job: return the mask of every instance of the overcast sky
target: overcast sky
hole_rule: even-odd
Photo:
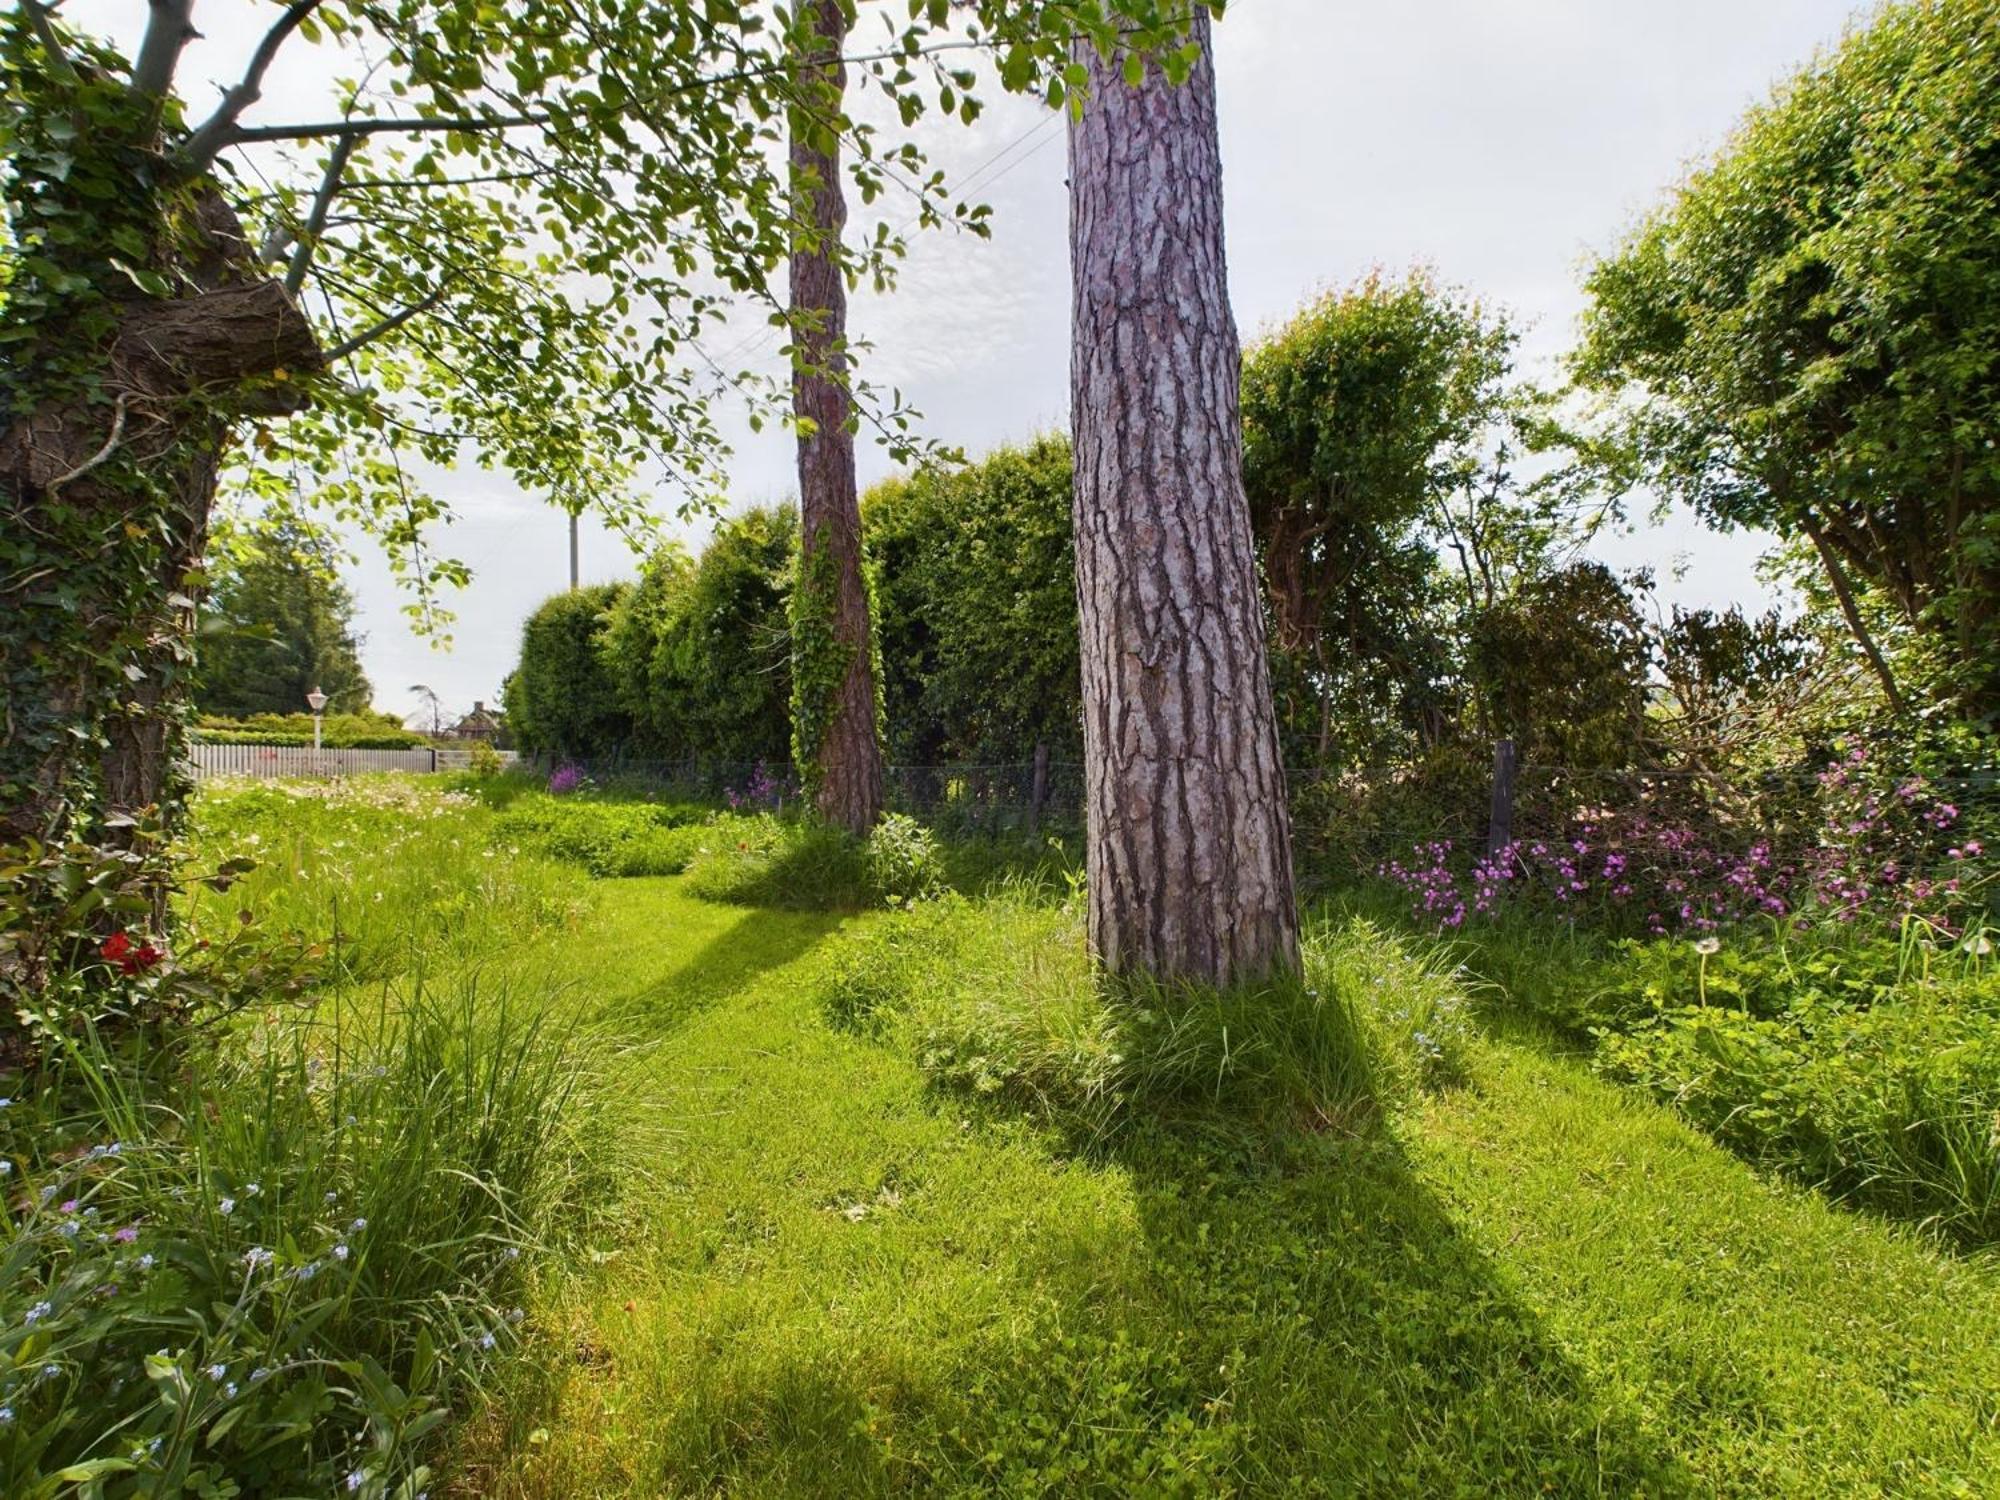
[[[1571,339],[1586,259],[1607,247],[1780,78],[1873,7],[1825,0],[1233,0],[1216,40],[1231,285],[1244,337],[1284,318],[1316,289],[1419,263],[1511,310],[1529,326],[1529,358],[1552,361]],[[996,211],[991,240],[937,233],[918,241],[895,295],[856,304],[856,330],[875,345],[865,373],[877,385],[897,384],[926,415],[927,434],[973,453],[1067,423],[1068,299],[1062,123],[1027,101],[995,98],[976,127],[928,129],[932,158]],[[527,612],[567,581],[566,519],[497,477],[470,469],[439,481],[459,514],[440,547],[471,564],[475,580],[457,599],[456,645],[442,653],[405,630],[388,570],[370,559],[352,574],[377,705],[401,713],[415,707],[408,686],[427,682],[456,710],[498,695]],[[1690,603],[1764,602],[1752,542],[1711,536],[1683,517],[1599,549],[1613,563],[1685,570],[1661,595]],[[733,500],[741,504],[780,500],[793,493],[791,436],[734,425]],[[202,0],[195,15],[209,39],[192,54],[189,75],[229,76],[266,18],[238,0]],[[298,48],[253,118],[288,119],[325,65],[313,48]],[[67,13],[129,42],[143,17],[143,0],[72,0]],[[631,576],[637,560],[585,522],[584,575],[591,582]],[[777,342],[746,326],[746,336],[712,341],[717,357],[748,360]],[[883,453],[863,449],[863,483],[890,470]],[[197,107],[213,97],[187,87]]]

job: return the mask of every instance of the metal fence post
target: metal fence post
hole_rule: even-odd
[[[1512,738],[1503,738],[1495,741],[1487,851],[1489,857],[1497,856],[1512,840],[1517,766],[1517,745]]]
[[[1030,801],[1028,816],[1028,832],[1032,835],[1038,832],[1047,801],[1050,757],[1047,741],[1037,741],[1033,755]]]

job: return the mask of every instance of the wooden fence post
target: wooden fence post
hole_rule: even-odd
[[[1028,824],[1028,832],[1032,835],[1038,832],[1045,806],[1048,792],[1050,754],[1047,741],[1037,741],[1034,750]]]
[[[1489,858],[1498,855],[1512,840],[1517,764],[1517,745],[1512,738],[1503,738],[1495,741],[1487,851]]]

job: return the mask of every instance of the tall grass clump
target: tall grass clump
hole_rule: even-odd
[[[910,818],[891,814],[864,840],[815,819],[762,815],[719,819],[704,830],[708,834],[688,869],[687,889],[702,899],[730,904],[824,911],[859,911],[873,906],[906,904],[944,889],[943,861],[933,837]]]
[[[1232,988],[1100,976],[1087,959],[1080,902],[1050,900],[1047,888],[1017,882],[985,900],[932,902],[873,924],[847,939],[823,970],[819,1000],[830,1023],[900,1040],[939,1086],[1009,1102],[1088,1140],[1104,1140],[1135,1120],[1228,1119],[1276,1127],[1352,1131],[1366,1124],[1387,1092],[1443,1085],[1461,1078],[1468,1024],[1455,980],[1445,966],[1406,951],[1364,922],[1314,930],[1306,944],[1304,974]]]
[[[496,845],[584,867],[591,875],[603,878],[680,874],[714,833],[700,825],[710,817],[709,810],[691,804],[600,800],[535,792],[514,798],[494,823],[492,837]]]
[[[192,806],[193,850],[205,863],[238,857],[255,866],[222,894],[198,891],[185,907],[188,939],[218,941],[250,911],[269,934],[287,933],[322,949],[333,978],[353,982],[382,979],[406,971],[426,957],[476,959],[501,940],[568,925],[580,915],[581,897],[564,869],[542,859],[507,857],[492,844],[492,811],[463,791],[385,775],[334,782],[225,783],[205,788]]]
[[[520,1309],[536,1264],[585,1231],[616,1170],[602,1123],[605,1091],[588,1039],[550,1027],[534,997],[483,993],[468,979],[443,992],[421,988],[372,1008],[326,1007],[318,1015],[278,1014],[219,1045],[188,1039],[139,1059],[88,1033],[13,1091],[0,1115],[0,1167],[11,1193],[0,1265],[0,1491],[10,1495],[352,1494],[414,1496],[425,1481],[431,1434],[501,1378],[529,1335]]]

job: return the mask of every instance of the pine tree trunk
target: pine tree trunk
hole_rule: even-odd
[[[801,772],[813,788],[817,810],[828,822],[865,837],[881,815],[883,786],[869,602],[864,576],[846,340],[848,299],[838,249],[847,216],[837,140],[828,136],[823,123],[839,116],[847,71],[839,59],[848,31],[840,0],[808,0],[801,14],[801,49],[810,64],[799,71],[802,106],[793,110],[791,154],[795,214],[803,225],[790,260],[791,308],[801,317],[794,368],[794,412],[802,421],[797,454],[801,517],[800,574],[794,593],[794,712]]]
[[[1091,947],[1104,969],[1227,984],[1297,970],[1299,960],[1288,807],[1268,670],[1254,546],[1242,474],[1239,344],[1227,296],[1214,84],[1208,15],[1197,8],[1192,24],[1201,55],[1188,82],[1174,87],[1153,67],[1137,89],[1121,82],[1121,60],[1079,49],[1091,72],[1089,99],[1070,132],[1076,560],[1082,643]]]

